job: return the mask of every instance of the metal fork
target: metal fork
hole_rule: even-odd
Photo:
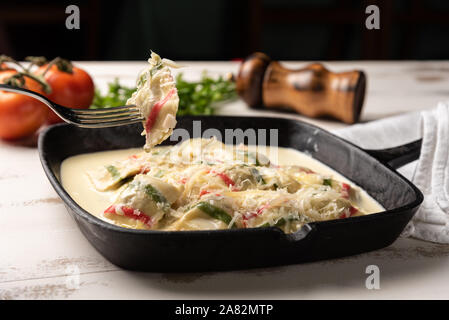
[[[62,119],[66,122],[73,124],[80,127],[89,128],[100,128],[118,126],[142,122],[144,119],[140,111],[136,106],[132,105],[100,109],[74,109],[65,107],[57,104],[40,94],[26,89],[0,84],[0,90],[12,92],[26,95],[36,99],[47,105],[51,109]]]

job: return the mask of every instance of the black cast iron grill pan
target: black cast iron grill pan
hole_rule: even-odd
[[[193,121],[201,121],[202,131],[211,128],[219,130],[224,138],[225,129],[277,129],[279,146],[293,148],[307,153],[345,176],[365,190],[385,208],[384,212],[365,216],[321,222],[309,223],[295,233],[286,234],[276,227],[265,228],[201,231],[179,231],[175,232],[127,229],[107,223],[83,210],[68,194],[61,185],[60,166],[63,160],[74,155],[99,151],[138,147],[143,146],[143,139],[140,135],[142,125],[136,125],[99,129],[85,129],[66,124],[52,126],[40,135],[39,144],[40,158],[45,172],[52,185],[65,204],[68,211],[90,243],[106,258],[113,263],[126,269],[159,272],[211,271],[241,269],[289,264],[348,256],[386,247],[396,240],[423,201],[423,195],[414,185],[393,169],[419,157],[420,141],[396,148],[386,150],[366,151],[317,127],[300,121],[277,118],[206,116],[187,116],[178,118],[177,128],[186,129],[193,138]],[[173,140],[164,144],[176,144]]]

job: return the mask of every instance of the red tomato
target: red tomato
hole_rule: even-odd
[[[89,74],[82,69],[73,66],[73,73],[64,72],[59,70],[56,65],[53,65],[44,77],[45,79],[52,89],[52,93],[45,95],[52,101],[63,106],[80,109],[86,109],[91,105],[94,95],[94,84],[92,79]],[[50,111],[49,114],[48,123],[56,123],[64,121],[58,117],[54,112]],[[39,68],[36,72],[36,74],[40,75],[47,69],[47,64]]]
[[[48,115],[48,107],[42,103],[35,99],[24,95],[4,91],[0,91],[0,138],[8,140],[13,140],[27,137],[33,134],[46,122]],[[39,83],[27,77],[25,83],[25,88],[43,94],[42,89]],[[0,83],[2,83],[9,77],[18,72],[14,70],[0,71]]]

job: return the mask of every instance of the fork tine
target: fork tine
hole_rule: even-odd
[[[125,115],[123,116],[111,118],[99,118],[91,119],[93,118],[87,119],[78,119],[79,123],[85,124],[90,123],[108,123],[120,121],[129,121],[138,120],[143,121],[143,117],[139,115]]]
[[[112,119],[120,117],[129,116],[140,117],[142,116],[140,112],[118,112],[114,113],[94,114],[76,114],[76,117],[80,119],[93,119],[91,120],[98,119]]]
[[[141,118],[136,118],[132,120],[124,120],[118,121],[104,122],[84,123],[77,123],[77,126],[87,128],[101,128],[118,126],[131,124],[143,122]]]
[[[127,105],[129,106],[114,107],[110,108],[98,109],[71,109],[74,113],[79,114],[89,114],[87,115],[96,114],[101,114],[118,112],[129,111],[140,111],[140,109],[139,109],[133,105]]]

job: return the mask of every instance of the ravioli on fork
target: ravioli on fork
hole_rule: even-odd
[[[177,64],[170,60],[161,58],[158,54],[152,52],[148,61],[149,65],[139,76],[137,84],[137,89],[127,101],[127,105],[134,105],[138,107],[144,117],[144,129],[141,135],[146,135],[146,142],[144,148],[147,152],[153,147],[159,144],[170,136],[176,124],[176,114],[178,109],[179,99],[177,92],[175,81],[171,73],[170,68],[180,68]]]

